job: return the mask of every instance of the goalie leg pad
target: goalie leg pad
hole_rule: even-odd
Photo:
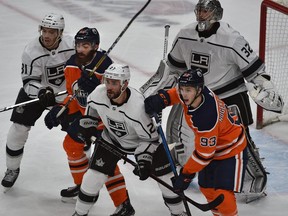
[[[253,144],[252,145],[248,139],[248,146],[247,150],[248,156],[248,162],[245,174],[243,191],[242,191],[246,197],[247,203],[249,200],[253,200],[258,198],[264,194],[265,194],[266,187],[267,181],[267,173],[263,165],[259,156],[255,150]]]
[[[258,150],[255,145],[251,138],[249,133],[249,129],[247,129],[246,132],[246,137],[248,142],[247,147],[248,162],[247,165],[245,172],[244,183],[242,191],[246,198],[246,202],[249,202],[254,200],[257,199],[262,196],[265,192],[267,181],[267,173],[261,161]],[[235,105],[231,105],[233,106],[229,106],[229,110],[238,116],[240,120],[242,120],[241,113],[240,115],[239,108]]]
[[[194,149],[194,134],[190,127],[187,124],[185,119],[183,115],[183,109],[181,104],[178,104],[173,106],[170,112],[168,117],[166,129],[167,143],[175,143],[175,146],[173,150],[176,160],[182,167],[186,163],[188,159],[191,155]]]

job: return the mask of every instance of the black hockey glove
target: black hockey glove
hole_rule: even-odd
[[[71,130],[69,130],[70,132],[67,131],[70,136],[76,136],[84,143],[87,145],[90,145],[91,143],[91,138],[92,136],[99,137],[101,133],[101,132],[97,130],[97,128],[99,124],[99,120],[93,117],[89,116],[83,116],[77,121],[73,122],[73,123],[71,126]],[[73,135],[71,133],[73,130]]]
[[[48,112],[44,119],[46,125],[48,129],[52,129],[53,127],[57,127],[68,113],[68,108],[66,108],[64,112],[58,117],[57,116],[60,111],[61,110],[63,106],[59,105],[56,105]]]
[[[95,74],[90,75],[90,72],[86,70],[83,70],[80,77],[77,82],[78,83],[78,87],[89,94],[98,86],[101,82],[96,76]]]
[[[135,167],[134,171],[133,169],[133,173],[138,176],[140,180],[146,180],[150,175],[152,168],[152,162],[153,158],[151,154],[147,152],[145,152],[137,155],[135,155],[137,163],[137,167]]]
[[[145,112],[151,116],[155,113],[159,113],[166,107],[171,103],[169,94],[164,90],[159,90],[157,94],[155,95],[150,96],[146,98],[144,102],[145,104]]]
[[[52,88],[48,86],[48,87],[41,89],[40,89],[38,93],[39,103],[44,107],[54,106],[56,104],[55,99],[55,97],[54,92]]]
[[[173,186],[175,192],[181,192],[187,189],[189,186],[191,182],[195,176],[196,175],[195,173],[191,174],[183,174],[182,171],[183,168],[181,168],[180,173],[178,177],[173,177],[171,178]]]

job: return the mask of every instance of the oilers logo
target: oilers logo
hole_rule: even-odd
[[[72,86],[73,90],[73,93],[76,94],[76,99],[78,103],[81,107],[86,108],[87,104],[87,101],[88,93],[80,89],[79,89],[77,81],[75,82],[74,82]]]
[[[46,67],[47,81],[51,84],[57,87],[59,87],[63,84],[65,80],[64,73],[64,64],[61,64],[56,66],[50,67]]]
[[[128,133],[127,128],[125,124],[126,123],[120,122],[118,122],[111,119],[107,117],[108,124],[110,129],[115,135],[119,137],[123,137],[127,135]]]
[[[210,70],[209,69],[211,57],[210,55],[200,53],[192,52],[191,55],[191,69],[195,69],[200,68],[202,72],[203,75],[208,74]]]

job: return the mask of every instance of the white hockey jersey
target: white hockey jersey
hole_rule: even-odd
[[[37,98],[39,89],[49,86],[54,89],[54,93],[67,90],[66,89],[65,79],[64,74],[64,68],[67,60],[75,53],[74,42],[73,37],[67,35],[62,37],[61,41],[57,49],[51,50],[47,49],[41,45],[39,37],[27,44],[23,52],[22,57],[22,69],[21,73],[23,84],[24,89],[27,94],[30,98]],[[66,97],[64,96],[60,97],[56,97],[56,101],[59,103]]]
[[[199,37],[199,33],[196,29],[197,21],[181,29],[177,35],[173,43],[172,48],[168,56],[167,64],[173,69],[182,71],[192,68],[201,68],[204,75],[205,84],[212,90],[222,99],[247,90],[245,85],[244,78],[249,81],[258,73],[264,72],[264,64],[250,47],[245,38],[227,24],[223,22],[215,23],[215,32],[211,36],[205,37]]]
[[[158,143],[159,136],[150,117],[145,113],[144,104],[144,96],[139,92],[133,88],[129,87],[130,95],[125,103],[120,106],[112,105],[109,99],[106,94],[106,88],[104,84],[101,84],[89,95],[87,101],[87,105],[85,115],[100,117],[102,120],[105,128],[102,134],[103,139],[118,146],[119,148],[128,153],[133,153],[136,148],[141,145],[145,149],[148,145],[152,143],[157,145]]]

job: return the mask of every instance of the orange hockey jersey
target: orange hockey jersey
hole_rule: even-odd
[[[182,102],[176,88],[171,89],[167,91],[171,100],[171,105],[181,103],[184,109],[185,118],[189,126],[193,131],[195,135],[194,146],[195,144],[195,149],[183,168],[183,174],[190,174],[198,172],[206,166],[213,160],[220,160],[232,157],[242,151],[246,148],[247,143],[243,126],[232,118],[224,102],[217,97],[211,90],[205,87],[202,93],[202,103],[196,108],[188,107]]]
[[[64,72],[66,81],[66,87],[68,94],[64,101],[65,105],[72,95],[76,93],[76,96],[73,101],[69,104],[68,109],[69,107],[69,114],[75,113],[75,112],[79,111],[84,115],[85,110],[87,102],[87,99],[88,93],[83,91],[83,90],[78,91],[78,86],[77,81],[81,76],[81,69],[84,70],[91,71],[92,71],[95,66],[104,54],[105,53],[101,51],[97,51],[96,55],[93,59],[89,64],[80,69],[77,65],[76,62],[76,54],[72,55],[70,59],[67,61]],[[97,69],[98,70],[94,73],[101,82],[102,78],[102,77],[106,69],[112,64],[112,59],[111,61],[110,57],[106,56],[104,60]]]

